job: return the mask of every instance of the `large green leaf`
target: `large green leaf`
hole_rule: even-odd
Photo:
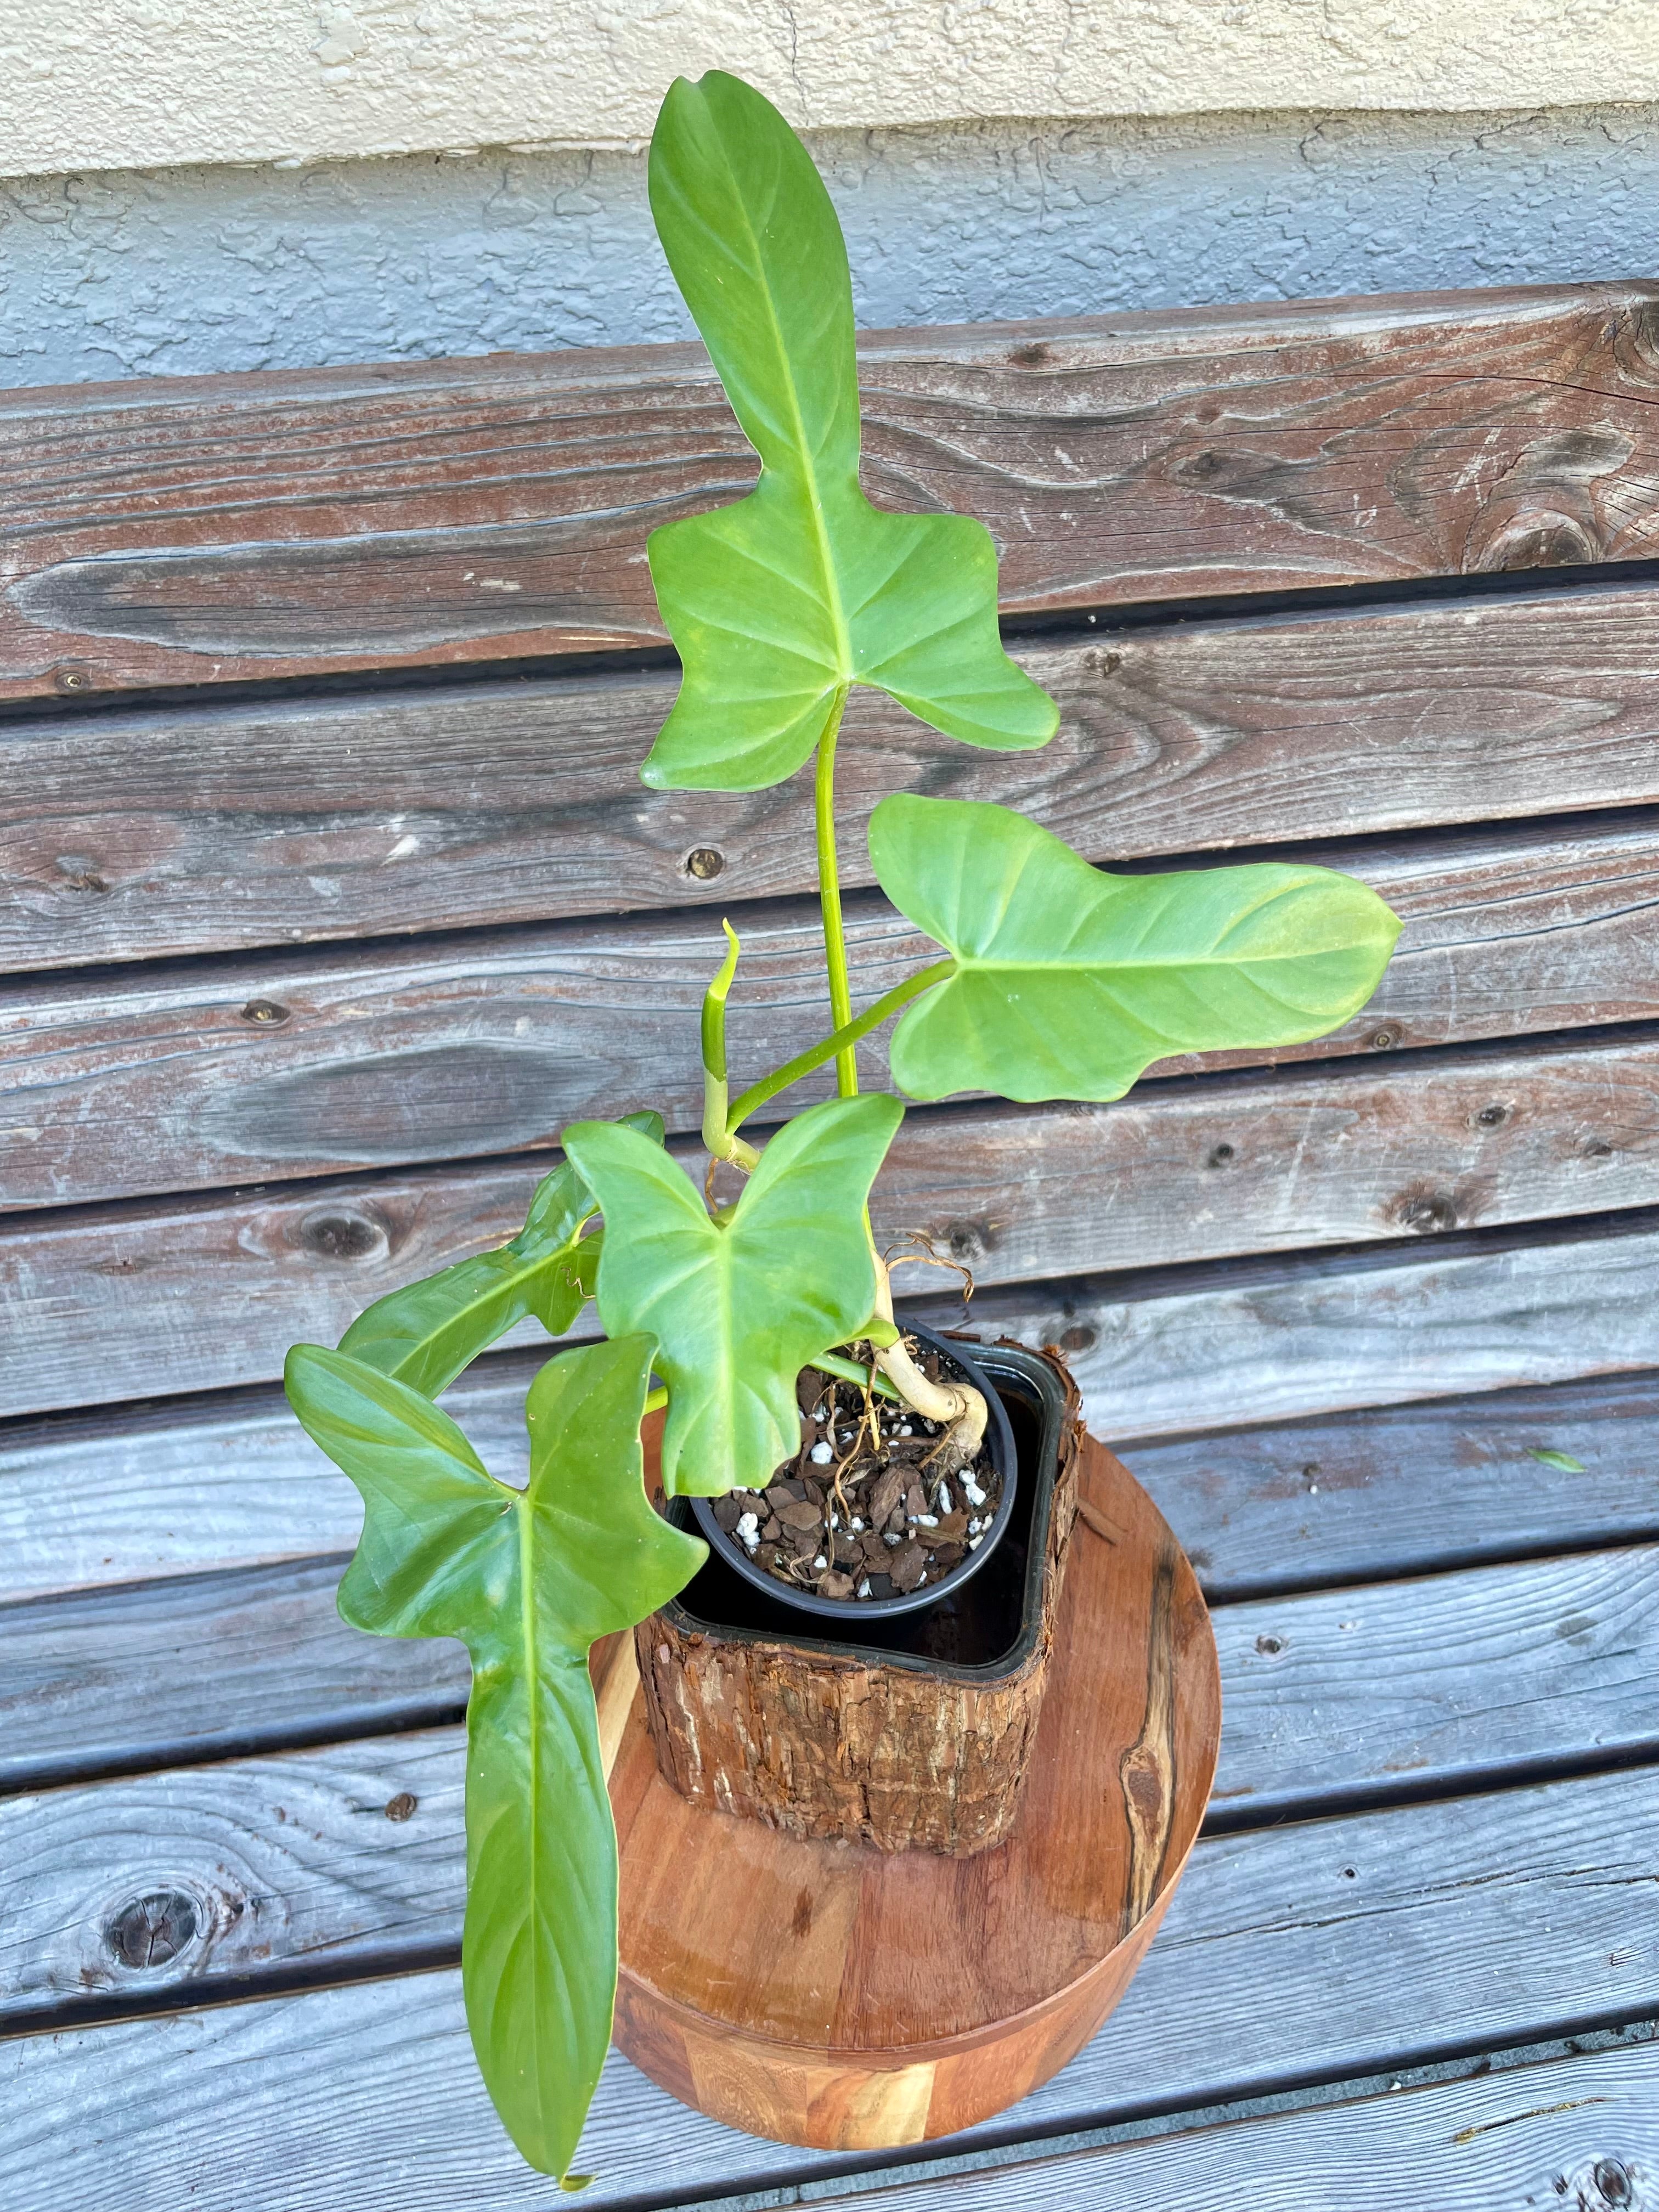
[[[876,1285],[864,1209],[871,1185],[903,1114],[896,1099],[875,1095],[821,1103],[798,1116],[769,1142],[729,1220],[712,1218],[684,1170],[665,1153],[629,1132],[594,1121],[568,1128],[562,1141],[604,1209],[606,1235],[596,1292],[602,1324],[616,1335],[646,1330],[659,1340],[655,1364],[670,1390],[661,1462],[667,1492],[709,1495],[760,1485],[800,1443],[795,1379],[821,1353],[860,1332],[873,1313]]]
[[[986,1091],[1018,1101],[1117,1098],[1152,1062],[1173,1053],[1279,1046],[1321,1036],[1358,1011],[1376,988],[1401,924],[1379,897],[1357,880],[1328,869],[1270,864],[1141,876],[1116,876],[1096,870],[1048,831],[997,805],[895,794],[876,807],[868,835],[874,874],[896,906],[955,957],[958,970],[908,1009],[892,1037],[892,1078],[911,1097],[931,1099],[963,1091]]]
[[[386,1295],[365,1310],[341,1340],[341,1351],[435,1398],[480,1353],[524,1318],[533,1315],[554,1337],[571,1328],[593,1289],[599,1246],[599,1236],[580,1236],[598,1206],[575,1169],[567,1161],[538,1182],[522,1231],[505,1246],[455,1263],[438,1273]],[[661,1144],[665,1133],[661,1117],[652,1111],[623,1116],[623,1124]]]
[[[840,226],[816,167],[781,115],[757,93],[734,77],[712,71],[696,83],[678,79],[663,103],[650,153],[651,209],[670,264],[763,470],[758,489],[735,506],[659,527],[647,550],[659,607],[685,668],[681,692],[641,773],[654,787],[757,789],[792,775],[817,744],[836,694],[853,682],[879,687],[940,731],[981,746],[1022,749],[1045,743],[1058,724],[1054,705],[1002,652],[997,625],[995,547],[981,524],[960,516],[896,516],[872,507],[858,485],[860,425],[849,274]]]
[[[462,1972],[469,2026],[484,2081],[514,2144],[538,2170],[566,2176],[609,2044],[617,1965],[617,1851],[586,1655],[593,1640],[643,1619],[679,1589],[706,1557],[706,1546],[662,1522],[644,1497],[639,1426],[654,1347],[640,1335],[556,1355],[539,1371],[528,1396],[531,1479],[521,1492],[491,1478],[454,1422],[416,1390],[343,1353],[299,1345],[288,1355],[288,1397],[307,1431],[362,1492],[364,1534],[340,1589],[339,1610],[350,1624],[380,1634],[459,1637],[472,1657],[466,1778],[468,1892]]]

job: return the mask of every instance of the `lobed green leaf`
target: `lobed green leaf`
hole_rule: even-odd
[[[999,805],[894,794],[874,810],[868,840],[876,878],[896,906],[955,957],[957,972],[913,1004],[895,1030],[890,1058],[894,1081],[913,1097],[933,1099],[960,1091],[989,1091],[1016,1101],[1115,1099],[1153,1062],[1174,1053],[1279,1046],[1318,1037],[1356,1013],[1375,991],[1401,925],[1382,900],[1358,880],[1327,869],[1273,864],[1132,877],[1097,871],[1048,830]]]
[[[981,524],[959,516],[889,514],[872,506],[859,486],[860,423],[850,280],[840,225],[816,167],[781,114],[740,80],[717,71],[672,87],[659,117],[648,166],[652,213],[672,269],[742,426],[763,461],[757,489],[733,506],[661,526],[647,548],[659,605],[684,666],[681,693],[641,772],[653,787],[753,790],[783,780],[807,760],[845,688],[858,683],[882,689],[937,729],[980,746],[1020,750],[1044,744],[1058,725],[1054,702],[1004,654],[997,626],[995,546]]]
[[[596,1291],[602,1324],[617,1335],[643,1330],[658,1340],[657,1368],[670,1389],[661,1464],[666,1492],[708,1495],[761,1485],[800,1442],[795,1378],[818,1355],[860,1332],[874,1313],[876,1280],[864,1210],[871,1185],[903,1115],[897,1100],[878,1095],[826,1102],[797,1116],[769,1142],[730,1218],[712,1218],[688,1176],[672,1158],[630,1132],[601,1122],[574,1125],[562,1141],[603,1207],[607,1231]]]
[[[466,1778],[468,1898],[462,1949],[468,2023],[485,2084],[515,2145],[534,2167],[567,2178],[610,2039],[617,1961],[617,1850],[586,1658],[591,1644],[647,1616],[681,1589],[706,1556],[706,1546],[665,1523],[645,1498],[639,1425],[653,1364],[653,1340],[637,1335],[557,1355],[541,1370],[529,1392],[530,1483],[521,1492],[490,1477],[455,1423],[416,1389],[344,1353],[303,1345],[290,1352],[284,1377],[290,1402],[310,1434],[361,1490],[366,1510],[362,1538],[340,1589],[340,1612],[349,1623],[380,1634],[459,1637],[472,1660]]]

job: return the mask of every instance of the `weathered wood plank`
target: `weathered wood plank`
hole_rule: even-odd
[[[1135,1444],[1133,1465],[1193,1557],[1208,1595],[1221,1601],[1420,1571],[1431,1567],[1659,1539],[1659,1391],[1651,1375],[1381,1407],[1319,1420]],[[278,1391],[267,1387],[194,1403],[14,1423],[0,1431],[0,1604],[1,1637],[32,1638],[37,1620],[70,1672],[81,1650],[98,1667],[105,1641],[164,1650],[168,1606],[200,1618],[199,1636],[238,1650],[252,1592],[284,1583],[242,1585],[238,1575],[349,1553],[362,1525],[358,1494],[299,1430]],[[527,1465],[522,1401],[538,1356],[512,1352],[489,1358],[444,1400],[495,1471],[520,1480]],[[28,1613],[27,1601],[76,1589],[104,1593],[105,1611]],[[1455,1331],[1459,1286],[1451,1283],[1429,1325]],[[1534,1456],[1553,1450],[1579,1461],[1586,1474],[1570,1475]],[[171,1580],[174,1594],[150,1604],[139,1584]]]
[[[695,346],[61,388],[11,396],[0,418],[0,513],[6,544],[0,687],[10,696],[630,646],[660,636],[641,549],[653,524],[741,495],[755,463]],[[1024,609],[1588,562],[1645,552],[1652,539],[1654,287],[1636,283],[869,334],[861,343],[865,483],[877,501],[904,509],[947,505],[983,515],[1001,544],[1004,607]]]
[[[1446,1055],[1325,1071],[1295,1069],[1154,1086],[1108,1107],[948,1107],[913,1114],[901,1129],[874,1195],[874,1219],[883,1240],[921,1232],[991,1285],[1101,1270],[1375,1240],[1638,1207],[1659,1197],[1659,1042],[1636,1041]],[[388,1288],[514,1234],[547,1154],[483,1165],[399,1172],[33,1217],[21,1213],[0,1228],[0,1298],[11,1357],[0,1380],[0,1411],[10,1413],[241,1383],[272,1376],[295,1337],[336,1340],[361,1307]],[[1439,1370],[1438,1392],[1465,1387],[1459,1373]]]
[[[1472,1783],[1586,1757],[1659,1753],[1653,1679],[1659,1668],[1659,1549],[1642,1546],[1220,1607],[1215,1615],[1226,1718],[1215,1804],[1253,1818],[1449,1783]],[[365,1638],[340,1622],[333,1601],[342,1564],[338,1557],[0,1607],[0,1789],[19,1790],[454,1720],[465,1701],[469,1674],[459,1645]],[[1434,1518],[1437,1494],[1427,1481],[1419,1493],[1421,1516]]]
[[[0,1603],[16,1603],[57,1590],[131,1583],[344,1553],[355,1547],[362,1520],[360,1496],[295,1423],[278,1388],[105,1414],[70,1414],[0,1428]],[[529,1467],[523,1400],[538,1358],[511,1353],[488,1359],[443,1398],[493,1470],[522,1482]]]
[[[466,1704],[470,1671],[463,1648],[447,1640],[368,1638],[340,1620],[334,1598],[344,1560],[341,1557],[211,1576],[178,1577],[59,1599],[0,1607],[0,1790],[43,1787],[112,1771],[162,1767],[181,1760],[244,1755],[299,1743],[452,1722]]]
[[[1431,1254],[1389,1251],[1254,1261],[1134,1282],[1115,1279],[1050,1286],[1048,1297],[1012,1286],[983,1294],[974,1304],[975,1330],[1062,1348],[1080,1384],[1091,1427],[1127,1451],[1135,1439],[1243,1426],[1337,1411],[1642,1370],[1653,1365],[1656,1236],[1645,1214],[1604,1232],[1540,1234],[1522,1244],[1505,1237],[1449,1237]],[[955,1308],[942,1300],[917,1302],[917,1317],[948,1326]]]
[[[673,677],[638,675],[457,684],[419,691],[0,720],[0,968],[20,969],[312,939],[766,897],[815,889],[809,780],[751,794],[645,793],[636,769],[673,697]],[[895,787],[1000,801],[1033,814],[1098,861],[1279,840],[1350,836],[1659,800],[1654,671],[1659,665],[1659,591],[1631,585],[1108,629],[1071,641],[1025,641],[1016,653],[1060,702],[1060,734],[1038,753],[989,756],[939,738],[872,693],[854,695],[838,760],[845,881],[869,884],[864,829],[873,804]]]
[[[1644,2206],[1659,2154],[1659,2051],[1651,2042],[1499,2070],[1475,2079],[1442,2082],[1261,2115],[1042,2158],[1040,2154],[833,2197],[842,2212],[1055,2212],[1081,2205],[1179,2204],[1182,2212],[1396,2212],[1407,2204],[1433,2205],[1438,2212],[1510,2212],[1510,2207],[1563,2203],[1595,2212]]]
[[[1265,1830],[1201,1843],[1142,1972],[1103,2033],[1066,2069],[987,2133],[1091,2125],[1148,2106],[1212,2103],[1257,2091],[1641,2016],[1659,2002],[1659,1959],[1648,1901],[1659,1833],[1659,1790],[1651,1771]],[[77,2031],[21,2037],[0,2048],[0,2186],[21,2212],[100,2212],[116,2196],[125,2212],[169,2212],[186,2192],[207,2212],[241,2212],[252,2197],[305,2205],[380,2206],[392,2181],[409,2212],[465,2200],[480,2209],[545,2203],[547,2185],[520,2166],[489,2113],[466,2049],[457,1973],[443,1971]],[[805,2153],[734,2135],[681,2109],[612,2056],[588,2130],[582,2164],[600,2172],[599,2203],[723,2195],[823,2165]],[[179,1834],[135,1837],[122,1898],[182,1880]],[[419,1806],[406,1825],[362,1814],[384,1855],[374,1881],[394,1882],[384,1859],[424,1853]],[[143,1977],[151,1990],[180,1986],[185,1953]],[[91,1887],[100,1904],[122,1902],[106,1856]],[[459,1906],[459,1838],[453,1838],[449,1913]],[[371,1806],[379,1782],[365,1773],[350,1799]],[[61,1934],[65,1963],[85,1918]],[[1389,1971],[1376,1972],[1380,1929]]]
[[[1659,1538],[1659,1391],[1650,1376],[1364,1409],[1322,1420],[1139,1443],[1131,1449],[1133,1470],[1176,1530],[1212,1601],[1233,1601],[1334,1582],[1352,1583],[1489,1559]],[[1537,1456],[1560,1453],[1586,1471],[1574,1474]]]
[[[1224,1685],[1224,1740],[1212,1804],[1232,1814],[1285,1815],[1389,1792],[1500,1778],[1509,1771],[1613,1755],[1659,1755],[1659,1547],[1645,1546],[1226,1606],[1214,1614]],[[1425,1482],[1421,1508],[1433,1517],[1435,1491]]]
[[[254,956],[82,979],[0,985],[0,1204],[22,1208],[546,1146],[570,1120],[654,1104],[679,1131],[700,1127],[702,1103],[697,1040],[702,994],[725,948],[712,917],[694,915],[566,924],[332,952]],[[1194,1056],[1164,1065],[1158,1073],[1334,1057],[1659,1016],[1659,819],[1576,836],[1558,831],[1318,853],[1369,881],[1407,921],[1399,948],[1376,998],[1334,1036],[1281,1052]],[[828,1028],[817,908],[792,902],[741,915],[745,955],[730,1021],[738,1081],[810,1047]],[[860,1004],[867,1003],[937,955],[937,947],[873,897],[852,902],[847,924]],[[887,1082],[885,1031],[862,1052],[866,1082]],[[826,1072],[795,1094],[803,1104],[833,1087]],[[1626,1144],[1622,1105],[1607,1135]],[[1175,1110],[1143,1093],[1150,1114]]]

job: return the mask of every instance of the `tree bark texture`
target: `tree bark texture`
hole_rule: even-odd
[[[648,1721],[660,1771],[691,1802],[753,1818],[799,1837],[855,1840],[891,1853],[920,1847],[953,1856],[972,1856],[1005,1840],[1013,1823],[1042,1710],[1075,1507],[1081,1428],[1079,1393],[1066,1375],[1066,1404],[1047,1540],[1039,1629],[1034,1650],[1008,1674],[981,1683],[733,1631],[690,1627],[677,1607],[654,1615],[635,1631]]]

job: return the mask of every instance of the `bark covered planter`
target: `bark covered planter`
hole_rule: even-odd
[[[1127,1988],[1156,1930],[1199,1830],[1218,1751],[1220,1708],[1215,1644],[1191,1565],[1144,1489],[1077,1421],[1078,1398],[1058,1360],[1000,1346],[984,1350],[1026,1445],[1054,1407],[1056,1478],[1041,1548],[1027,1554],[1040,1595],[1029,1646],[1018,1617],[990,1664],[898,1648],[855,1650],[762,1625],[712,1619],[714,1602],[696,1583],[636,1633],[646,1694],[635,1697],[632,1664],[604,1675],[618,1745],[610,1781],[623,1864],[616,2043],[660,2087],[724,2124],[799,2146],[858,2153],[936,2139],[983,2123],[1049,2078],[1097,2031]]]
[[[1020,1468],[1009,1526],[985,1568],[927,1611],[882,1620],[846,1606],[847,1632],[803,1633],[802,1616],[765,1597],[714,1558],[678,1598],[635,1631],[648,1724],[661,1773],[692,1803],[750,1817],[792,1835],[863,1843],[889,1853],[919,1848],[966,1857],[1000,1844],[1014,1823],[1047,1685],[1075,1504],[1080,1427],[1078,1389],[1058,1362],[1014,1346],[974,1348],[1011,1418]]]

